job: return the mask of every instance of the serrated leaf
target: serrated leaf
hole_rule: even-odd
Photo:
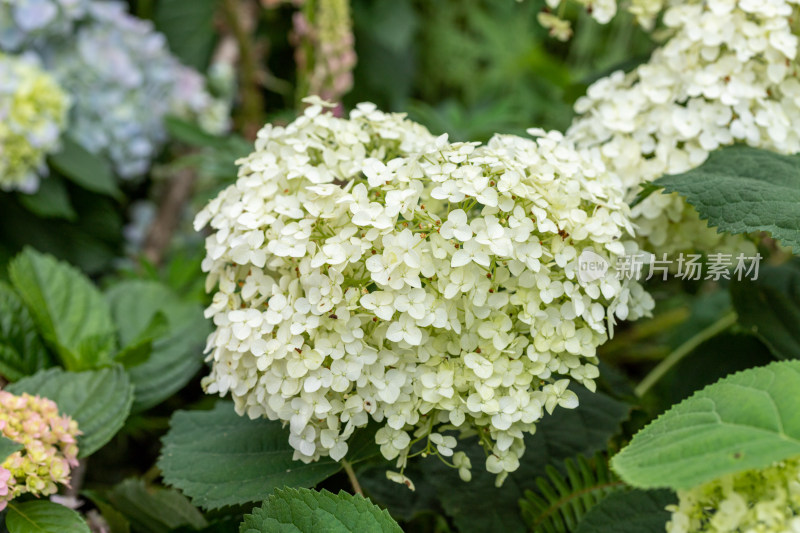
[[[609,495],[587,513],[579,523],[575,533],[664,533],[665,525],[671,516],[670,512],[665,510],[665,506],[677,503],[677,499],[673,492],[666,490],[659,490],[647,491],[634,489]]]
[[[122,427],[129,413],[133,400],[133,388],[127,375],[120,365],[97,370],[75,373],[56,368],[43,371],[7,386],[6,390],[17,395],[24,392],[49,398],[57,404],[60,413],[68,415],[77,421],[80,430],[83,434],[78,437],[79,457],[86,457],[107,443]]]
[[[800,388],[800,361],[783,361],[733,374],[699,391],[669,410],[636,434],[630,443],[612,459],[612,466],[622,479],[634,487],[687,489],[724,475],[750,469],[763,468],[777,461],[800,454],[800,412],[797,401],[797,392]]]
[[[0,374],[10,381],[15,381],[21,378],[53,365],[52,359],[45,348],[37,331],[32,317],[17,293],[7,284],[0,282]]]
[[[665,188],[665,192],[678,192],[713,226],[724,232],[739,233],[766,231],[785,245],[793,248],[795,254],[800,254],[800,155],[787,156],[744,146],[731,146],[711,153],[707,161],[701,166],[682,174],[667,176],[658,179],[654,183]]]
[[[761,339],[778,359],[793,359],[800,358],[800,259],[790,263],[779,266],[765,266],[756,280],[748,279],[731,283],[730,287],[733,302],[738,315],[738,321],[746,329]]]
[[[115,509],[120,512],[128,519],[133,530],[140,533],[167,533],[181,526],[190,526],[195,529],[203,528],[208,525],[201,512],[189,502],[187,498],[175,490],[157,487],[148,487],[142,479],[126,479],[107,492],[106,496]]]
[[[114,320],[118,324],[121,343],[125,345],[132,343],[138,338],[152,336],[152,351],[146,361],[129,368],[129,375],[136,389],[133,411],[137,412],[156,405],[182,388],[202,367],[202,349],[210,327],[203,315],[202,307],[197,304],[182,301],[169,287],[154,281],[133,280],[120,283],[108,290],[106,294]],[[166,319],[166,325],[159,335],[152,335],[158,331],[149,330],[159,314]]]
[[[15,257],[9,265],[10,280],[28,308],[42,336],[58,355],[67,369],[77,371],[109,364],[115,336],[114,327],[109,309],[102,295],[86,277],[73,267],[48,255],[42,254],[27,247],[23,252]]]
[[[71,204],[67,190],[61,178],[57,176],[51,176],[42,180],[35,194],[18,194],[18,199],[21,204],[32,213],[40,217],[47,218],[59,218],[69,220],[74,220],[78,217]]]
[[[292,460],[294,452],[288,442],[288,429],[282,427],[281,422],[262,419],[252,420],[236,415],[231,402],[219,401],[211,411],[178,411],[172,416],[169,432],[162,439],[163,447],[158,461],[165,483],[180,489],[198,506],[209,509],[264,500],[273,489],[285,486],[296,487],[311,487],[339,471],[342,466],[328,457],[308,464]],[[352,452],[347,455],[352,463],[373,455],[374,450],[364,442],[372,439],[370,431],[356,433],[351,441]]]
[[[31,501],[23,503],[9,503],[6,518],[6,527],[10,533],[91,533],[87,524],[77,512],[64,506],[44,500],[42,501]]]
[[[5,435],[0,434],[0,465],[12,454],[22,449],[23,445],[4,436]]]
[[[109,163],[100,156],[89,152],[67,134],[62,139],[62,149],[48,158],[49,164],[68,179],[87,190],[117,198],[122,195],[117,186],[115,177]]]
[[[252,420],[235,414],[232,402],[219,401],[211,411],[178,411],[172,416],[169,432],[162,439],[163,446],[158,462],[165,483],[180,489],[198,506],[209,509],[263,500],[275,488],[285,486],[313,486],[338,471],[341,466],[329,459],[307,464],[292,460],[294,451],[288,443],[288,434],[281,426],[280,422],[263,419]]]
[[[211,56],[216,34],[213,25],[217,4],[217,0],[193,0],[189,2],[182,0],[160,0],[156,5],[154,20],[157,29],[165,35],[171,50],[184,64],[192,67],[201,72],[205,70]]]
[[[387,511],[381,509],[363,497],[341,491],[336,495],[326,490],[319,492],[307,489],[294,489],[288,488],[275,491],[260,508],[255,509],[252,514],[246,515],[240,529],[240,533],[281,533],[287,531],[302,533],[314,533],[322,531],[333,533],[346,533],[358,531],[402,533],[402,529],[391,517]]]

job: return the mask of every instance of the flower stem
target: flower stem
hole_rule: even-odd
[[[737,321],[737,314],[733,310],[699,332],[679,346],[673,351],[652,370],[639,384],[635,389],[635,392],[638,397],[643,397],[652,387],[656,383],[674,366],[701,344],[732,326]]]
[[[349,461],[342,459],[341,463],[348,477],[353,489],[355,493],[359,495],[364,496],[364,494],[353,468]]]

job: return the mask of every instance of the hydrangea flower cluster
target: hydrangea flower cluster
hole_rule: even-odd
[[[671,519],[667,524],[667,533],[718,533],[735,532],[784,533],[800,531],[800,458],[792,458],[761,470],[751,470],[726,476],[689,490],[678,491],[679,503],[668,508],[672,513]]]
[[[620,176],[628,190],[628,199],[636,195],[639,185],[664,175],[686,171],[703,163],[712,150],[737,142],[784,153],[800,152],[800,133],[793,125],[800,121],[800,81],[797,74],[798,0],[688,0],[669,4],[662,17],[670,38],[647,62],[628,74],[617,72],[593,84],[574,108],[580,114],[566,135],[580,147],[598,147],[610,169]],[[697,213],[676,195],[653,194],[633,209],[637,232],[647,239],[649,248],[661,254],[693,249],[721,251],[733,248],[743,251],[743,237],[718,234],[699,219]],[[657,14],[660,1],[633,4],[650,6]]]
[[[12,454],[0,464],[0,510],[4,509],[9,501],[24,493],[46,496],[56,493],[58,484],[68,485],[71,468],[78,465],[76,437],[80,434],[75,421],[66,416],[60,416],[56,404],[51,400],[25,394],[19,396],[0,390],[0,434],[23,445],[24,449]]]
[[[572,380],[594,390],[598,369],[595,348],[607,339],[607,322],[647,314],[653,302],[637,283],[621,282],[610,272],[585,284],[576,277],[578,255],[587,249],[612,262],[627,250],[623,242],[631,229],[619,182],[605,172],[599,153],[577,152],[557,133],[536,132],[537,140],[498,134],[487,144],[446,142],[399,114],[384,114],[370,104],[360,104],[345,120],[323,112],[323,102],[311,99],[314,104],[286,128],[268,125],[259,132],[254,153],[240,161],[239,179],[197,215],[195,228],[210,226],[203,269],[208,272],[207,290],[217,289],[207,313],[217,325],[206,346],[214,366],[203,384],[208,393],[232,394],[238,413],[288,422],[295,458],[308,462],[328,455],[338,460],[346,455],[348,438],[371,419],[383,424],[375,436],[384,456],[403,469],[413,445],[416,453],[453,457],[457,441],[447,430],[478,436],[488,453],[486,468],[502,478],[518,467],[525,433],[534,431],[537,420],[557,406],[575,408],[578,397],[567,387]],[[469,478],[469,460],[460,453],[452,464]]]
[[[73,26],[69,38],[56,31],[40,31],[37,38],[13,43],[0,40],[0,47],[7,50],[33,52],[40,56],[44,65],[70,94],[74,102],[71,114],[70,132],[82,146],[94,153],[102,153],[109,157],[119,175],[124,178],[132,178],[144,174],[166,139],[164,120],[167,114],[175,114],[196,120],[211,133],[220,133],[228,127],[228,102],[212,98],[201,75],[181,64],[168,50],[165,36],[155,31],[151,22],[142,20],[128,14],[124,4],[119,2],[63,0],[54,3],[46,0],[0,0],[15,13],[24,12],[26,18],[10,18],[11,27],[20,31],[27,27],[43,28]],[[42,8],[43,4],[60,6],[56,10]]]
[[[68,35],[72,32],[76,22],[86,16],[91,0],[0,0],[0,49],[11,50],[19,50],[32,45],[35,41],[55,37],[63,37]]]
[[[60,135],[65,125],[70,100],[53,78],[43,71],[34,57],[12,56],[0,53],[0,190],[11,190],[34,191],[38,186],[39,174],[43,174],[46,169],[44,162],[46,155],[58,149]]]

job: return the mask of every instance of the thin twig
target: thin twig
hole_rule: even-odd
[[[143,252],[148,261],[155,265],[160,265],[171,241],[172,237],[180,222],[184,207],[191,196],[197,175],[194,169],[187,167],[177,171],[175,176],[169,181],[167,190],[154,221],[150,227],[145,242]]]
[[[347,460],[343,459],[341,462],[350,482],[355,493],[359,495],[364,496],[363,490],[362,490],[352,466]]]
[[[261,91],[261,86],[259,79],[260,67],[248,22],[256,17],[254,13],[247,14],[248,3],[243,3],[236,0],[224,0],[223,5],[225,17],[238,46],[239,52],[239,69],[241,92],[241,111],[238,117],[239,128],[247,138],[255,138],[255,134],[262,125],[265,106]]]
[[[71,471],[70,480],[70,484],[65,494],[68,497],[77,498],[81,490],[86,473],[87,465],[87,457],[79,460],[78,465]]]
[[[708,340],[732,326],[737,321],[737,314],[732,311],[719,319],[715,322],[699,332],[679,346],[655,367],[639,384],[635,389],[635,394],[639,397],[643,397],[650,389],[657,382],[674,366],[686,356],[704,342]]]

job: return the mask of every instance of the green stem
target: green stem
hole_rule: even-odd
[[[655,367],[639,384],[635,389],[635,392],[638,397],[643,397],[652,387],[656,383],[674,366],[701,344],[732,326],[737,321],[737,314],[732,311],[723,316],[715,322],[699,332],[679,346]]]
[[[364,496],[364,494],[353,468],[350,462],[345,459],[341,459],[341,463],[349,479],[355,493],[359,495]]]

